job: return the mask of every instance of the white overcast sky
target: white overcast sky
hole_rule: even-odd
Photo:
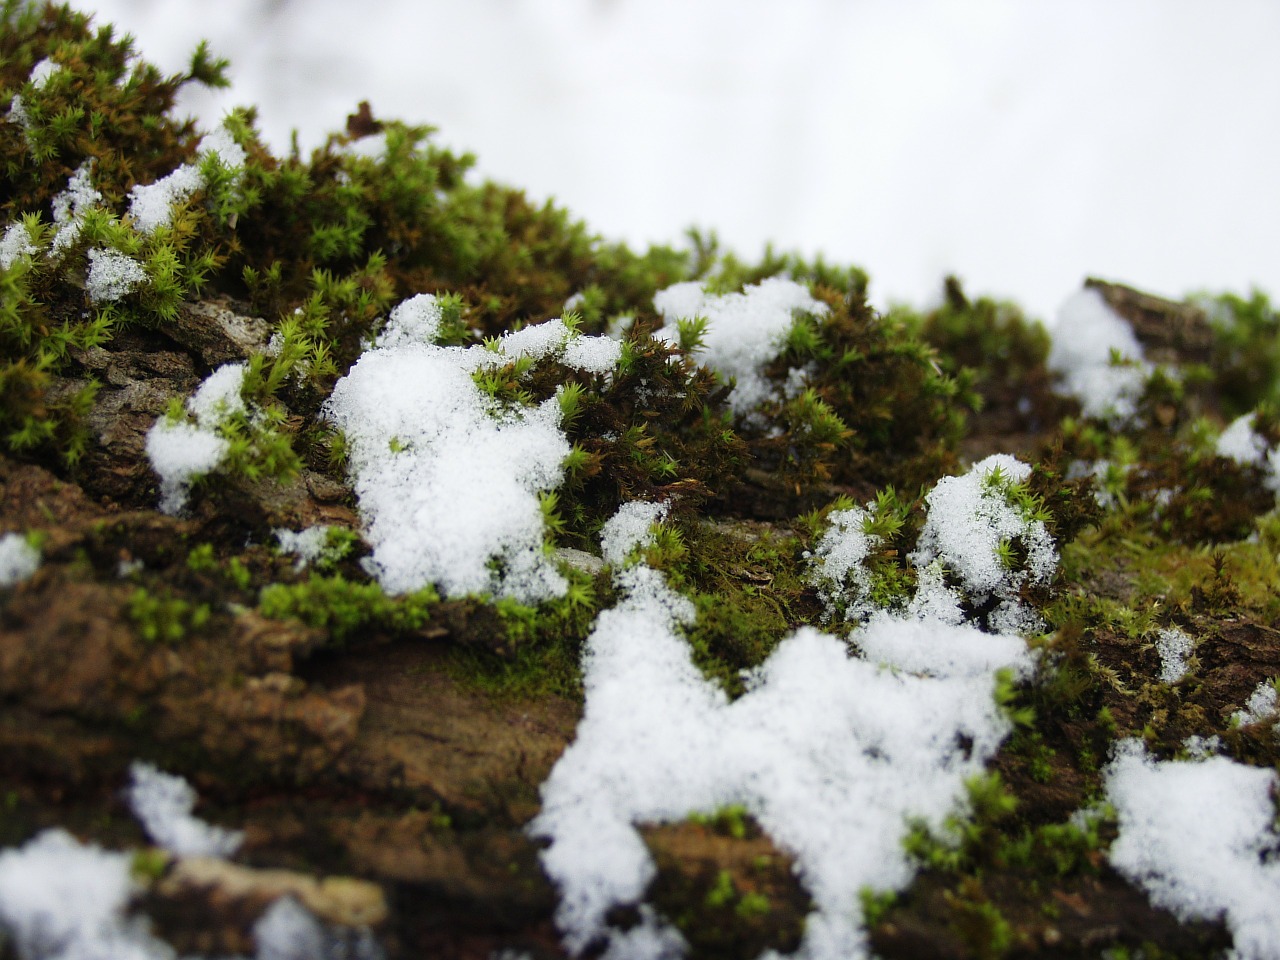
[[[1174,296],[1201,289],[1280,292],[1280,6],[1268,0],[973,0],[365,0],[100,0],[82,5],[134,34],[144,55],[169,70],[180,70],[200,37],[234,62],[231,95],[187,104],[211,123],[232,103],[258,103],[267,139],[283,151],[295,127],[305,147],[342,125],[359,100],[371,100],[375,114],[434,124],[444,145],[477,153],[482,173],[564,204],[605,237],[677,243],[689,224],[715,229],[740,254],[757,257],[766,242],[867,268],[875,301],[934,302],[946,272],[958,272],[970,290],[1012,297],[1044,320],[1091,273]]]

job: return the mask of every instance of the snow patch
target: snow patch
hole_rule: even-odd
[[[1161,681],[1167,684],[1177,683],[1186,674],[1188,667],[1188,659],[1194,651],[1194,640],[1178,627],[1164,628],[1159,632],[1156,642],[1156,649],[1161,661]]]
[[[575,739],[542,787],[543,809],[528,829],[549,842],[541,861],[562,894],[557,919],[569,950],[576,953],[601,936],[609,942],[605,955],[633,960],[677,956],[685,949],[679,934],[647,906],[641,905],[641,923],[624,933],[607,926],[606,915],[615,905],[639,903],[656,870],[636,825],[675,820],[741,803],[781,847],[791,853],[816,907],[807,922],[801,955],[816,960],[843,960],[867,956],[858,897],[860,889],[899,890],[915,872],[900,844],[908,818],[921,818],[937,829],[963,799],[965,778],[980,772],[1008,731],[1008,723],[992,699],[994,670],[1029,671],[1030,655],[1019,637],[986,635],[975,627],[879,614],[851,638],[870,659],[852,659],[844,642],[807,626],[782,641],[767,662],[748,677],[747,692],[734,703],[696,668],[680,628],[693,622],[694,606],[667,585],[661,574],[642,564],[614,571],[621,603],[601,613],[583,651],[585,711]],[[661,505],[628,503],[604,528],[604,553],[616,567],[635,545],[646,543]]]
[[[83,162],[69,179],[67,188],[53,198],[51,206],[54,223],[57,228],[51,246],[49,256],[55,261],[60,259],[79,237],[86,214],[103,201],[102,194],[92,186],[92,175],[93,159]]]
[[[225,168],[238,174],[247,160],[247,155],[224,126],[203,137],[195,162],[183,164],[164,177],[150,184],[134,186],[130,192],[130,214],[135,226],[141,233],[152,234],[171,223],[174,207],[189,200],[191,196],[206,186],[206,179],[200,168],[205,159],[213,158]]]
[[[19,257],[31,257],[37,252],[37,248],[26,225],[21,222],[16,222],[9,225],[0,241],[0,270],[10,270]]]
[[[119,300],[148,279],[146,272],[137,261],[126,255],[114,250],[103,248],[89,250],[90,267],[87,279],[86,290],[94,303]]]
[[[302,570],[323,556],[327,547],[330,528],[328,525],[316,525],[297,532],[282,528],[277,528],[272,531],[282,552],[291,553],[297,557],[295,570]]]
[[[828,617],[834,616],[841,607],[847,620],[861,619],[873,611],[867,600],[872,587],[870,576],[865,567],[867,559],[880,542],[881,537],[865,532],[874,505],[870,503],[866,509],[859,507],[833,512],[827,518],[828,528],[815,548],[810,579],[817,587],[826,605]]]
[[[383,332],[336,387],[326,406],[329,417],[347,434],[351,471],[372,553],[370,567],[386,591],[399,594],[436,583],[450,596],[490,592],[532,604],[564,593],[568,585],[543,551],[544,527],[537,494],[558,487],[570,446],[560,427],[560,410],[554,397],[533,408],[509,408],[487,397],[472,380],[473,372],[507,364],[520,357],[562,359],[578,340],[603,340],[578,336],[557,319],[501,337],[490,347],[442,347],[428,342],[438,329],[438,303],[422,294],[393,311]],[[588,354],[599,347],[591,344],[577,348]]]
[[[184,508],[191,485],[195,479],[215,469],[226,455],[229,444],[217,431],[224,418],[246,410],[240,392],[245,371],[245,363],[223,365],[213,372],[186,403],[186,408],[196,419],[196,423],[162,417],[151,427],[146,440],[146,451],[152,467],[161,478],[161,512],[175,516]]]
[[[229,857],[234,854],[243,840],[243,833],[211,825],[192,815],[198,797],[193,787],[182,777],[164,773],[149,764],[138,761],[130,767],[131,782],[126,792],[130,808],[154,843],[179,856]]]
[[[1129,324],[1112,310],[1098,290],[1087,288],[1071,296],[1061,307],[1053,330],[1052,345],[1047,361],[1048,368],[1063,375],[1065,390],[1080,401],[1085,416],[1111,419],[1127,419],[1133,415],[1151,369]]]
[[[678,343],[677,320],[704,317],[708,322],[702,346],[694,356],[726,380],[731,378],[737,382],[727,401],[735,415],[747,416],[763,402],[776,397],[776,391],[764,374],[764,367],[782,351],[797,310],[823,317],[828,311],[827,305],[813,298],[804,285],[785,278],[775,277],[744,288],[743,292],[718,295],[707,292],[700,283],[692,281],[676,284],[657,293],[654,298],[654,307],[667,323],[654,334],[656,338]]]
[[[41,558],[39,551],[29,544],[25,538],[19,534],[10,532],[0,538],[0,588],[12,587],[32,576],[40,566]]]
[[[1270,793],[1278,785],[1275,771],[1249,766],[1219,756],[1192,762],[1150,760],[1140,742],[1129,740],[1117,745],[1115,758],[1106,770],[1106,789],[1118,816],[1119,834],[1110,851],[1110,862],[1122,875],[1145,890],[1155,905],[1171,910],[1183,921],[1224,919],[1234,938],[1234,956],[1247,960],[1269,960],[1280,955],[1280,861],[1272,856],[1280,841],[1273,829],[1275,810]]]
[[[1241,726],[1256,724],[1276,719],[1278,708],[1278,697],[1275,685],[1271,682],[1262,682],[1257,685],[1243,709],[1234,713],[1231,719],[1234,724]]]

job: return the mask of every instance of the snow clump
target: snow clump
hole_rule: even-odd
[[[148,279],[147,273],[136,260],[115,250],[100,248],[89,250],[90,267],[87,280],[86,291],[94,303],[119,300]]]
[[[874,611],[867,600],[872,588],[871,578],[865,566],[867,559],[883,538],[867,532],[875,504],[868,504],[867,508],[856,507],[833,512],[826,518],[829,525],[813,552],[810,579],[817,587],[826,605],[828,617],[834,616],[843,607],[846,620],[862,619]]]
[[[974,465],[964,476],[942,478],[925,497],[929,512],[915,550],[908,558],[921,571],[936,563],[959,579],[964,598],[977,605],[996,597],[1000,602],[987,620],[993,628],[1013,633],[1029,633],[1039,628],[1038,617],[1019,600],[1019,592],[1026,583],[1047,584],[1057,570],[1058,552],[1043,520],[1031,514],[1030,507],[1012,495],[1014,487],[1030,478],[1031,467],[1011,456],[997,453]],[[1004,552],[1017,539],[1026,555],[1022,569],[1009,568]],[[951,592],[957,601],[963,597],[935,579],[930,586]],[[933,603],[945,602],[944,596],[932,599]]]
[[[224,365],[213,372],[186,402],[186,410],[195,417],[196,423],[161,417],[148,432],[145,448],[153,468],[161,479],[161,512],[175,516],[184,508],[192,481],[216,468],[225,456],[230,444],[218,433],[218,427],[227,418],[246,409],[240,393],[246,368],[244,362]]]
[[[12,532],[0,537],[0,588],[12,587],[33,575],[40,566],[41,558],[39,551],[29,544],[24,536]]]
[[[1252,725],[1276,719],[1278,710],[1278,698],[1276,686],[1271,682],[1263,682],[1258,684],[1246,704],[1244,709],[1233,713],[1231,720],[1237,726]]]
[[[63,829],[48,829],[22,847],[0,851],[0,925],[10,934],[20,960],[79,960],[83,958],[116,957],[134,960],[172,960],[174,953],[168,945],[152,937],[142,923],[126,921],[125,912],[136,889],[131,876],[132,854],[108,851],[91,844],[82,844]]]
[[[1194,650],[1194,642],[1191,637],[1176,627],[1161,629],[1156,641],[1156,649],[1161,661],[1161,671],[1160,678],[1163,683],[1170,684],[1176,683],[1186,674],[1188,667],[1188,659]]]
[[[1114,759],[1106,770],[1106,790],[1118,817],[1119,835],[1110,848],[1110,863],[1127,879],[1144,889],[1155,905],[1168,909],[1184,921],[1224,919],[1235,940],[1232,956],[1247,960],[1269,960],[1280,955],[1280,861],[1271,856],[1280,840],[1273,828],[1276,810],[1270,793],[1278,786],[1276,771],[1238,763],[1222,756],[1196,761],[1152,761],[1139,741],[1128,740],[1117,745]]]
[[[554,359],[597,374],[610,371],[620,355],[620,345],[578,344],[605,339],[581,337],[556,319],[493,340],[490,346],[442,347],[433,343],[442,318],[436,298],[421,294],[397,306],[380,336],[336,386],[325,408],[349,441],[351,471],[368,541],[374,549],[368,566],[387,592],[402,593],[437,584],[449,597],[488,592],[532,604],[563,594],[568,585],[543,550],[544,527],[538,494],[557,488],[563,477],[563,461],[572,449],[560,428],[560,408],[554,397],[532,408],[510,408],[487,396],[473,380],[473,373],[507,364],[519,358]]]
[[[86,214],[103,201],[103,196],[92,184],[92,173],[93,159],[83,162],[69,179],[67,188],[53,198],[51,207],[54,224],[57,228],[51,246],[49,256],[55,262],[60,259],[79,237]]]
[[[235,853],[243,839],[243,832],[230,830],[209,824],[192,815],[197,797],[194,788],[182,777],[164,773],[150,764],[138,761],[130,767],[131,782],[126,792],[131,810],[154,843],[178,856],[228,857]]]
[[[205,187],[206,179],[200,168],[206,160],[213,158],[223,167],[238,174],[245,165],[247,155],[224,126],[203,136],[195,162],[181,165],[165,177],[151,184],[134,186],[130,193],[130,215],[137,230],[152,235],[161,227],[171,225],[174,206],[186,201],[195,193]]]
[[[669,342],[678,342],[677,320],[704,317],[708,322],[702,347],[694,354],[699,361],[727,380],[731,378],[737,383],[727,400],[734,415],[747,416],[763,402],[776,397],[776,392],[764,373],[764,367],[782,351],[797,310],[820,317],[828,313],[827,305],[815,299],[804,285],[785,278],[775,277],[744,288],[743,292],[718,295],[709,293],[696,281],[678,283],[657,293],[654,298],[654,307],[667,323],[654,336]]]
[[[915,872],[900,843],[909,818],[921,818],[937,830],[963,800],[965,779],[979,773],[1008,732],[1009,723],[993,700],[993,672],[1004,668],[1025,676],[1032,666],[1021,638],[986,634],[971,626],[883,614],[854,636],[867,659],[850,658],[845,642],[806,626],[781,642],[767,662],[747,678],[747,692],[735,702],[698,671],[681,630],[695,618],[693,604],[670,588],[660,573],[642,564],[614,570],[621,603],[601,613],[583,651],[585,710],[576,737],[542,788],[543,809],[529,827],[531,834],[549,841],[541,861],[562,895],[556,918],[572,953],[600,938],[608,940],[607,956],[642,960],[678,956],[686,947],[678,932],[641,899],[656,870],[636,825],[672,821],[741,803],[779,846],[795,857],[799,876],[814,900],[800,954],[813,960],[848,960],[868,955],[857,893],[862,889],[900,890]],[[615,564],[650,537],[660,506],[628,504],[605,527],[605,555]],[[607,914],[619,904],[640,904],[639,923],[624,932],[608,927]]]
[[[19,257],[29,257],[34,255],[37,251],[29,230],[24,222],[13,222],[7,227],[3,236],[0,240],[0,270],[10,270]]]
[[[1264,437],[1256,432],[1256,414],[1252,412],[1239,417],[1228,426],[1219,437],[1216,444],[1216,453],[1244,466],[1255,466],[1264,472],[1263,482],[1270,491],[1280,497],[1280,448],[1271,448]]]
[[[331,527],[327,525],[317,525],[296,532],[283,528],[277,528],[272,531],[282,552],[294,554],[297,558],[295,570],[300,571],[324,556],[328,545],[329,534]]]
[[[1086,416],[1122,420],[1132,417],[1151,369],[1129,324],[1112,310],[1100,292],[1092,288],[1086,288],[1071,296],[1060,309],[1047,362],[1048,367],[1063,376],[1066,390],[1079,401]]]

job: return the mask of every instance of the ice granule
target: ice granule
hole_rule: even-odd
[[[19,257],[34,255],[37,250],[26,224],[19,221],[9,225],[0,241],[0,270],[10,270]]]
[[[1176,627],[1161,629],[1156,640],[1156,646],[1161,662],[1161,681],[1167,684],[1174,684],[1185,675],[1188,667],[1187,661],[1194,650],[1194,642],[1191,637]]]
[[[1223,919],[1234,937],[1234,956],[1244,960],[1270,960],[1280,955],[1280,862],[1269,855],[1280,841],[1273,828],[1275,807],[1270,796],[1278,781],[1274,770],[1241,764],[1222,756],[1196,761],[1152,761],[1139,741],[1128,740],[1116,745],[1115,758],[1104,771],[1107,794],[1117,813],[1119,833],[1110,850],[1110,863],[1126,878],[1146,891],[1153,903],[1171,911],[1184,921]]]
[[[243,833],[208,824],[192,814],[197,799],[196,792],[183,777],[164,773],[145,762],[135,762],[130,767],[131,781],[126,793],[130,808],[154,843],[178,856],[228,857],[235,853],[243,839]]]
[[[692,281],[676,284],[657,293],[654,298],[654,307],[667,323],[654,335],[669,342],[678,342],[677,320],[703,317],[708,320],[703,346],[695,355],[697,360],[727,379],[737,382],[727,401],[735,415],[745,416],[776,394],[764,373],[764,367],[782,351],[797,310],[823,317],[828,311],[827,305],[815,299],[804,285],[785,278],[774,277],[746,287],[742,292],[719,295],[708,293],[700,283]]]
[[[0,588],[11,587],[29,578],[37,571],[42,560],[39,551],[29,544],[25,538],[19,534],[11,532],[0,537]]]
[[[1047,361],[1048,368],[1063,375],[1065,390],[1080,401],[1085,416],[1124,419],[1132,416],[1150,370],[1141,347],[1128,323],[1112,310],[1098,290],[1087,288],[1070,297],[1062,306],[1053,332],[1052,345]],[[1118,365],[1112,362],[1113,352],[1128,363]]]
[[[386,327],[378,339],[378,346],[384,349],[390,349],[412,344],[433,344],[439,334],[443,316],[437,297],[426,294],[419,294],[403,301],[392,310]]]
[[[130,257],[117,251],[103,248],[89,250],[90,267],[87,279],[86,290],[93,302],[115,301],[126,295],[147,279],[147,273],[139,263]]]
[[[570,341],[565,348],[562,361],[565,365],[591,374],[606,375],[615,369],[621,356],[622,346],[620,342],[606,337],[579,337]]]

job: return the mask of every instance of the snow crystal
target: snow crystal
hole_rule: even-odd
[[[561,893],[557,921],[574,953],[599,936],[610,941],[606,955],[634,960],[675,956],[684,951],[680,936],[644,906],[641,924],[624,933],[608,928],[606,917],[611,907],[639,903],[656,870],[636,824],[680,820],[692,813],[742,803],[778,845],[796,858],[797,869],[816,906],[806,925],[802,955],[817,960],[846,960],[867,955],[857,892],[902,888],[914,871],[900,844],[907,818],[919,817],[936,827],[964,799],[964,779],[980,771],[1009,729],[991,694],[994,669],[1030,670],[1027,647],[1017,638],[985,634],[972,627],[878,616],[852,638],[875,661],[850,658],[845,643],[807,626],[781,642],[767,662],[747,677],[747,692],[734,703],[699,672],[679,628],[693,621],[694,606],[668,586],[659,573],[641,564],[614,573],[622,602],[601,614],[583,652],[585,712],[576,737],[542,788],[543,805],[529,832],[550,842],[541,857]],[[605,553],[617,559],[648,534],[654,504],[624,507]]]
[[[1244,710],[1236,711],[1232,716],[1232,722],[1240,726],[1255,724],[1276,718],[1277,710],[1277,689],[1271,682],[1263,682],[1258,684],[1246,704]]]
[[[153,842],[177,856],[228,857],[235,853],[243,840],[243,833],[211,825],[192,815],[197,798],[195,791],[183,777],[164,773],[148,763],[135,762],[130,767],[131,783],[127,790],[127,798],[131,809]]]
[[[602,555],[607,563],[616,568],[621,568],[632,549],[652,542],[651,525],[661,522],[667,514],[668,504],[664,502],[655,503],[639,501],[632,501],[623,504],[603,526],[600,533]]]
[[[174,207],[189,200],[192,195],[205,187],[206,181],[199,164],[207,157],[215,157],[222,166],[234,171],[241,170],[247,159],[245,152],[234,140],[229,132],[223,127],[203,137],[195,162],[181,165],[164,177],[150,184],[136,184],[130,192],[130,214],[137,230],[152,235],[158,228],[171,224]]]
[[[226,364],[213,372],[186,403],[187,410],[196,417],[196,424],[160,417],[147,434],[146,451],[152,467],[161,479],[161,512],[175,516],[184,507],[191,484],[196,478],[216,468],[226,454],[229,444],[218,432],[218,427],[226,417],[246,409],[240,394],[246,364]]]
[[[678,341],[677,320],[703,317],[708,320],[703,346],[696,354],[698,360],[725,378],[733,378],[737,384],[727,400],[735,415],[746,415],[776,394],[762,369],[781,352],[796,310],[822,316],[828,312],[828,306],[812,297],[805,286],[789,279],[775,277],[747,287],[740,293],[717,295],[709,293],[697,282],[678,283],[661,291],[654,296],[654,307],[668,324],[654,334],[670,342]]]
[[[103,200],[102,194],[92,186],[92,173],[93,159],[84,161],[69,179],[67,188],[53,198],[51,206],[54,223],[58,227],[50,248],[50,257],[56,261],[74,244],[80,235],[85,215]]]
[[[1107,794],[1118,816],[1119,833],[1110,850],[1110,862],[1122,875],[1145,890],[1155,905],[1171,910],[1184,921],[1224,919],[1234,938],[1234,956],[1249,960],[1280,957],[1280,862],[1269,855],[1280,841],[1272,827],[1276,813],[1270,792],[1278,785],[1275,771],[1244,765],[1221,756],[1193,762],[1177,761],[1153,762],[1136,740],[1117,745],[1116,756],[1106,771]]]
[[[1018,592],[1025,583],[1046,583],[1055,573],[1058,559],[1056,546],[1042,521],[1029,518],[1008,497],[1004,486],[994,482],[998,472],[1006,485],[1021,482],[1030,477],[1031,467],[1006,454],[998,454],[985,458],[963,476],[942,478],[925,497],[929,512],[915,551],[909,556],[913,564],[922,569],[937,560],[959,579],[973,601],[980,603],[994,596],[1004,602],[996,615],[1024,633],[1028,614],[1017,602]],[[1001,558],[1000,546],[1017,538],[1026,554],[1026,569],[1008,570]]]
[[[31,238],[30,232],[25,224],[21,222],[16,222],[9,225],[0,241],[0,270],[10,270],[19,257],[35,255],[37,249]]]
[[[1156,643],[1156,648],[1161,661],[1161,681],[1167,684],[1174,684],[1185,675],[1188,667],[1187,661],[1194,649],[1194,640],[1183,631],[1175,627],[1160,630]]]
[[[34,574],[40,565],[41,559],[39,551],[32,547],[22,535],[11,532],[0,537],[0,588],[11,587],[27,579]]]
[[[272,530],[282,551],[294,554],[298,559],[294,569],[301,570],[322,557],[328,543],[328,536],[331,528],[327,525],[316,525],[297,532],[282,528]]]
[[[1221,751],[1223,745],[1221,737],[1215,734],[1208,737],[1197,735],[1191,735],[1184,739],[1182,746],[1191,759],[1204,759]]]
[[[93,845],[84,845],[62,829],[49,829],[32,839],[25,846],[0,852],[0,925],[9,933],[21,960],[82,960],[86,958],[109,957],[124,960],[173,960],[173,949],[148,935],[143,925],[125,920],[125,912],[135,888],[130,874],[132,855],[106,851]]]
[[[1150,367],[1144,360],[1143,351],[1128,323],[1115,313],[1097,289],[1087,288],[1070,297],[1060,308],[1046,365],[1063,376],[1067,391],[1079,400],[1086,417],[1130,418],[1135,412],[1135,402],[1142,392]],[[1117,365],[1112,362],[1113,352],[1130,363]]]
[[[130,257],[112,249],[98,248],[89,251],[90,268],[88,275],[86,289],[93,302],[115,301],[128,294],[139,284],[147,280],[147,275],[141,264]]]
[[[567,584],[543,551],[544,528],[538,494],[555,488],[563,478],[563,461],[572,449],[560,428],[560,407],[554,397],[533,408],[504,408],[485,395],[471,379],[474,371],[506,364],[521,356],[537,359],[562,356],[577,338],[559,319],[498,338],[492,347],[443,347],[422,341],[432,328],[430,299],[419,296],[410,310],[394,310],[384,331],[335,388],[325,409],[349,439],[351,468],[368,539],[373,548],[370,567],[386,590],[397,594],[437,583],[449,596],[491,592],[532,603],[563,594]]]

